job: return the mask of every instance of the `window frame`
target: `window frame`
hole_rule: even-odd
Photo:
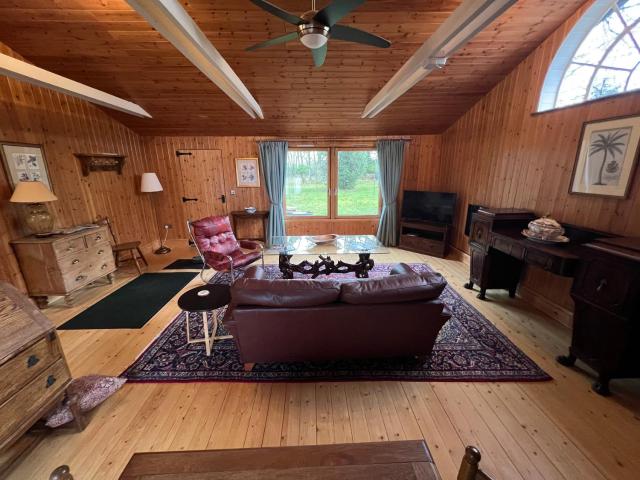
[[[286,207],[286,186],[284,202],[285,218],[288,221],[347,220],[365,220],[378,219],[381,215],[383,203],[380,188],[378,192],[378,213],[375,215],[338,215],[338,198],[339,194],[338,183],[338,151],[372,151],[376,150],[375,144],[359,146],[324,145],[297,147],[290,147],[289,151],[328,151],[328,187],[327,191],[328,207],[328,216],[302,215],[288,215]]]
[[[634,71],[640,68],[640,64],[632,69],[621,69],[629,72],[624,91],[597,98],[589,98],[594,79],[601,68],[617,69],[613,67],[603,66],[603,62],[607,59],[609,53],[627,34],[640,45],[640,40],[633,37],[630,32],[639,24],[638,20],[630,24],[624,20],[618,11],[618,0],[595,0],[593,4],[588,8],[563,41],[552,61],[546,74],[540,93],[536,113],[540,113],[578,106],[601,100],[640,91],[639,89],[627,90],[628,83]],[[605,17],[612,9],[616,9],[613,13],[619,17],[625,27],[612,44],[607,47],[597,64],[589,64],[573,61],[577,52],[593,29],[597,27]],[[580,65],[586,65],[594,67],[594,71],[590,78],[582,101],[557,107],[558,96],[567,72],[573,64]]]

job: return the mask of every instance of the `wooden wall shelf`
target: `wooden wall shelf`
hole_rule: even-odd
[[[91,171],[115,171],[121,175],[123,166],[125,161],[125,156],[120,154],[110,153],[76,153],[74,154],[81,162],[83,176],[88,176]]]

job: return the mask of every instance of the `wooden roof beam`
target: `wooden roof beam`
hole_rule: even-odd
[[[373,118],[428,75],[435,69],[444,67],[447,58],[451,56],[514,4],[517,0],[465,0],[422,45],[412,57],[408,60],[367,105],[362,114],[362,118]]]
[[[230,66],[180,4],[177,0],[127,0],[130,6],[149,22],[162,36],[172,44],[195,66],[251,117],[263,119],[264,116],[260,106],[243,83]]]
[[[86,100],[92,103],[140,117],[151,119],[151,115],[138,105],[105,92],[67,78],[10,56],[0,53],[0,74],[39,86],[57,91]]]

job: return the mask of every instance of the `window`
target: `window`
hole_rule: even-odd
[[[337,216],[378,216],[380,209],[380,197],[378,175],[377,150],[338,150],[337,155],[337,174],[338,178],[337,195]]]
[[[376,149],[331,148],[322,150],[290,149],[287,158],[287,175],[285,183],[285,193],[286,215],[290,217],[317,217],[330,218],[379,216],[381,204],[379,186],[377,156]]]
[[[289,150],[287,160],[287,173],[285,185],[286,216],[308,216],[327,217],[329,213],[329,150]]]
[[[597,0],[578,22],[559,50],[551,65],[542,90],[539,107],[540,111],[582,103],[586,101],[605,97],[640,88],[640,0]]]

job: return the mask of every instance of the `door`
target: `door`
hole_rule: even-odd
[[[184,219],[195,220],[214,215],[227,215],[227,209],[225,193],[224,171],[221,150],[194,150],[188,151],[182,150],[180,157],[180,166],[182,178],[182,202]]]

